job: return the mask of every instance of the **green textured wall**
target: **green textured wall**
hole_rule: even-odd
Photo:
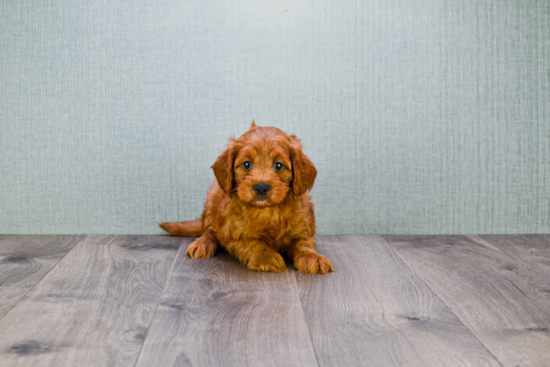
[[[273,125],[300,136],[320,175],[313,191],[319,234],[517,233],[550,232],[550,1],[490,0],[354,1],[116,1],[1,1],[0,7],[0,233],[161,233],[154,222],[191,219],[200,215],[206,191],[214,176],[209,168],[230,135],[244,133],[253,117],[261,125]]]

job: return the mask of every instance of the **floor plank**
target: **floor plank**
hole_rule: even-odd
[[[71,252],[0,321],[0,365],[19,366],[92,366],[121,366],[134,365],[161,295],[181,242],[179,238],[164,236],[88,236],[73,248]]]
[[[77,244],[85,236],[65,235],[2,235],[0,239],[0,319],[34,286]]]
[[[533,234],[529,235],[496,235],[468,236],[477,241],[484,240],[494,245],[504,252],[526,266],[515,270],[526,280],[539,293],[541,297],[550,301],[550,235],[540,235]]]
[[[550,323],[550,303],[521,275],[529,272],[526,265],[510,256],[488,241],[479,241],[472,237],[458,236],[386,236],[409,265],[452,310],[504,366],[550,366],[550,334],[548,330]]]
[[[305,314],[320,366],[495,366],[500,365],[474,336],[424,283],[420,278],[413,273],[385,240],[377,236],[325,236],[317,238],[318,251],[330,258],[337,272],[324,276],[296,275]]]
[[[193,260],[185,256],[185,246],[182,246],[169,280],[168,285],[148,334],[137,366],[164,366],[185,365],[210,366],[318,366],[301,308],[293,271],[277,274],[250,271],[225,253],[217,254],[214,258]]]

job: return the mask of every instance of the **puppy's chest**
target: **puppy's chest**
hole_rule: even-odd
[[[280,233],[284,231],[281,225],[269,225],[259,231],[259,234],[263,237],[268,238],[274,240],[278,237]]]
[[[288,230],[290,223],[283,218],[277,218],[277,220],[265,221],[259,221],[253,224],[255,231],[255,236],[260,239],[264,241],[269,246],[273,248],[279,247],[281,241],[284,240],[289,230]]]
[[[231,224],[243,230],[245,238],[256,239],[262,240],[270,247],[277,250],[291,243],[291,229],[294,224],[293,217],[279,208],[266,208],[259,210],[254,210],[246,212],[241,211],[238,216],[239,220]]]
[[[285,242],[285,238],[287,233],[286,226],[282,225],[267,225],[263,230],[258,232],[259,238],[265,242],[269,247],[273,248],[277,248]]]

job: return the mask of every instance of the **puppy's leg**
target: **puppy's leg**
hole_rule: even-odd
[[[289,257],[294,260],[294,268],[298,271],[305,274],[325,274],[334,271],[331,263],[329,259],[321,254],[317,253],[314,238],[312,238],[297,240],[288,253]]]
[[[213,257],[218,249],[219,246],[214,238],[213,234],[208,231],[192,243],[187,247],[186,255],[194,259],[205,258]]]
[[[239,241],[231,242],[225,246],[229,253],[238,259],[242,265],[244,265],[253,270],[265,272],[284,272],[288,270],[283,258],[278,252],[267,246],[264,242],[257,240],[249,240],[247,241]]]

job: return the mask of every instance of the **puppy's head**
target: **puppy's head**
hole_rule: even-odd
[[[279,204],[289,195],[296,199],[312,188],[317,172],[313,164],[307,156],[303,154],[301,144],[295,135],[288,135],[278,128],[272,127],[258,127],[253,123],[251,128],[238,139],[231,139],[226,150],[218,158],[212,167],[220,187],[229,196],[236,195],[238,199],[253,206],[262,208]]]

